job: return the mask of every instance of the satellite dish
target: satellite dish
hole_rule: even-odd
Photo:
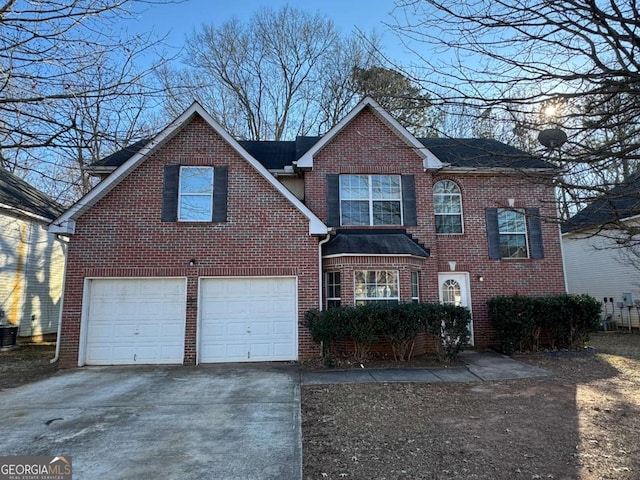
[[[563,130],[556,128],[549,128],[551,129],[546,129],[540,132],[538,136],[538,141],[544,146],[552,149],[561,147],[567,140],[567,135]]]

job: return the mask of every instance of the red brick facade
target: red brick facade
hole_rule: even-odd
[[[118,185],[77,220],[76,231],[69,243],[60,357],[61,366],[77,366],[84,280],[88,277],[151,277],[174,276],[187,278],[187,306],[184,363],[195,363],[197,312],[197,281],[200,276],[297,276],[299,309],[299,349],[308,356],[318,352],[302,324],[305,310],[318,307],[318,240],[308,234],[308,221],[299,211],[262,177],[202,119],[196,118],[159,150],[143,162]],[[163,167],[168,164],[228,166],[228,221],[223,223],[199,223],[161,222],[163,186]],[[191,258],[197,260],[194,267],[189,266]]]
[[[309,220],[202,119],[197,116],[164,145],[143,161],[112,190],[76,219],[76,228],[69,245],[60,351],[61,365],[69,367],[78,364],[85,278],[98,277],[187,277],[187,305],[184,364],[194,364],[196,357],[198,278],[205,276],[295,276],[298,280],[298,356],[302,359],[319,353],[303,324],[304,312],[319,305],[319,237],[309,235]],[[325,259],[323,271],[340,271],[343,279],[342,304],[353,304],[354,299],[351,285],[354,269],[391,269],[399,271],[401,300],[411,300],[411,271],[419,271],[420,297],[421,301],[438,301],[438,273],[451,271],[449,262],[456,262],[455,271],[468,273],[476,347],[489,345],[491,337],[487,316],[486,301],[493,296],[518,293],[537,295],[565,292],[558,229],[556,225],[543,223],[544,258],[537,260],[489,260],[484,208],[507,207],[508,199],[514,199],[516,207],[539,207],[543,216],[553,216],[555,207],[552,186],[501,173],[464,173],[424,170],[422,159],[410,144],[396,133],[369,109],[365,108],[315,156],[313,170],[305,172],[305,205],[322,220],[326,221],[326,174],[414,174],[416,189],[417,226],[405,230],[431,251],[431,258],[403,257],[344,257]],[[161,222],[164,165],[228,166],[228,193],[227,222],[213,223]],[[455,180],[462,192],[464,233],[460,235],[435,235],[432,188],[437,179]],[[189,266],[191,258],[196,260],[195,266]]]
[[[398,270],[400,275],[400,296],[403,301],[411,300],[410,271],[419,271],[420,301],[439,301],[438,273],[451,272],[450,262],[455,262],[455,271],[468,274],[473,319],[475,346],[481,348],[488,346],[492,339],[486,303],[492,296],[516,294],[539,295],[565,293],[565,287],[558,226],[553,223],[542,223],[544,259],[515,259],[489,260],[485,214],[485,208],[507,208],[509,199],[513,199],[515,208],[538,207],[542,218],[555,218],[555,199],[552,184],[539,178],[533,178],[514,172],[511,176],[503,172],[447,173],[446,169],[438,171],[424,171],[421,159],[414,148],[401,139],[375,114],[367,108],[338,134],[335,139],[315,156],[313,170],[305,175],[305,202],[321,219],[326,220],[326,174],[411,174],[415,176],[418,226],[405,228],[408,233],[430,250],[430,258],[409,260],[399,257],[356,257],[326,259],[323,265],[324,271],[340,271],[342,280],[342,304],[353,305],[354,299],[352,283],[354,270]],[[443,179],[452,180],[460,187],[462,194],[464,233],[459,235],[440,235],[435,233],[432,188],[435,182]]]

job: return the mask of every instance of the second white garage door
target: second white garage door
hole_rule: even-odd
[[[199,350],[198,355],[199,363],[275,361],[297,360],[297,308],[296,279],[288,277],[235,277],[233,278],[202,278],[200,286],[200,295]]]

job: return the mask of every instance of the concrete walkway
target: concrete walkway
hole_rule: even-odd
[[[466,365],[446,368],[402,368],[380,369],[338,370],[312,371],[303,371],[301,375],[301,382],[305,385],[337,384],[352,383],[379,383],[402,382],[436,383],[445,382],[473,382],[499,380],[518,379],[545,376],[551,375],[549,371],[533,366],[518,362],[507,356],[492,352],[484,352],[468,351],[462,353],[460,358]]]

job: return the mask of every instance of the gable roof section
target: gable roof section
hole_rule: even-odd
[[[344,128],[366,108],[370,107],[374,113],[412,147],[414,148],[423,159],[423,167],[426,169],[440,169],[443,165],[441,161],[424,145],[374,100],[370,97],[366,97],[338,123],[333,127],[318,141],[305,152],[296,163],[299,168],[313,168],[314,157],[322,148],[333,140]]]
[[[563,233],[567,233],[596,228],[615,227],[616,222],[624,221],[636,216],[640,215],[640,172],[636,172],[623,182],[597,198],[563,224],[561,228]]]
[[[110,175],[59,217],[53,223],[50,227],[51,232],[73,234],[75,230],[75,221],[79,217],[120,183],[123,179],[149,156],[160,148],[190,122],[197,114],[250,164],[256,171],[309,220],[309,235],[316,235],[326,234],[328,230],[327,226],[283,185],[237,141],[226,132],[204,109],[199,103],[194,102],[187,110],[157,135],[143,145]]]
[[[449,167],[468,168],[499,168],[522,169],[556,169],[554,165],[514,147],[492,139],[478,138],[421,138],[417,139],[445,164]]]
[[[0,167],[0,208],[8,209],[20,214],[35,218],[39,220],[49,222],[59,216],[65,210],[62,206],[34,187],[12,173]]]

